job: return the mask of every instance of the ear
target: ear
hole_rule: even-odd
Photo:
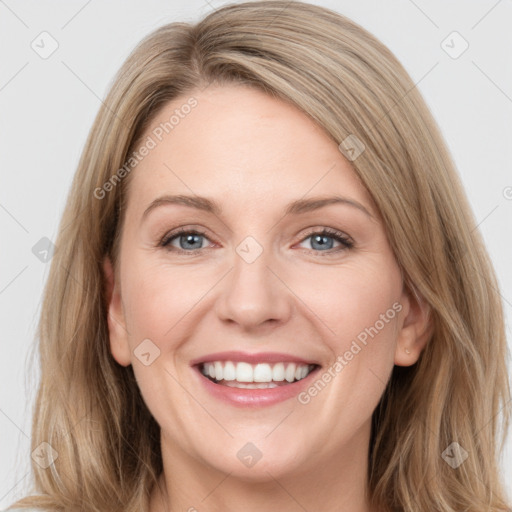
[[[107,307],[108,328],[109,332],[110,350],[115,360],[122,366],[128,366],[131,362],[131,353],[129,345],[125,319],[121,298],[119,285],[116,281],[115,275],[110,258],[105,257],[103,261],[103,269],[105,280],[105,287]]]
[[[418,293],[414,293],[405,286],[400,302],[402,305],[402,324],[399,330],[394,361],[397,366],[409,366],[415,364],[419,358],[422,351],[431,337],[433,332],[433,324],[431,316],[430,306]]]

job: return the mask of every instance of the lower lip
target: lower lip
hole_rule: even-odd
[[[249,389],[237,388],[216,384],[201,373],[200,369],[196,366],[194,369],[198,376],[202,384],[208,392],[216,398],[235,406],[244,407],[254,407],[269,406],[295,397],[302,391],[309,386],[314,377],[320,369],[320,367],[316,368],[311,372],[305,378],[290,384],[278,386],[274,388],[262,389]]]

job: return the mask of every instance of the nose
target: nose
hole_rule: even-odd
[[[256,249],[250,245],[248,254],[234,252],[233,267],[223,281],[223,286],[216,302],[216,314],[223,322],[236,323],[244,330],[251,331],[273,324],[282,324],[290,318],[293,308],[293,295],[280,275],[275,260],[271,256],[269,250],[264,250],[252,261],[254,254],[250,255]]]

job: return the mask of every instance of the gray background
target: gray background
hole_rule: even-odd
[[[0,0],[0,121],[3,135],[0,139],[0,226],[2,237],[0,276],[1,373],[0,398],[0,508],[4,508],[24,494],[29,482],[31,416],[39,368],[30,366],[28,356],[40,310],[41,291],[50,265],[37,258],[31,249],[44,237],[54,240],[65,200],[85,139],[113,76],[135,44],[150,31],[170,21],[193,21],[227,2],[187,1],[40,1]],[[395,53],[423,94],[441,128],[457,166],[498,275],[507,319],[507,335],[511,346],[512,284],[512,245],[511,241],[512,207],[512,122],[512,31],[512,2],[508,0],[451,1],[401,0],[386,1],[312,1],[338,11],[364,26]],[[509,439],[502,465],[509,492],[512,496],[512,439]],[[41,52],[51,50],[52,38],[59,44],[55,52],[44,59],[31,47],[32,43]],[[456,31],[470,44],[467,50],[455,59],[465,43],[451,32]],[[44,30],[52,36],[39,36]]]

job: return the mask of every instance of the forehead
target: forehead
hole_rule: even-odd
[[[350,164],[340,152],[336,143],[310,118],[296,107],[253,88],[241,85],[214,86],[179,97],[162,107],[142,137],[143,142],[152,139],[151,148],[134,169],[130,187],[128,202],[141,207],[163,193],[195,194],[217,198],[218,202],[243,205],[247,208],[260,208],[264,204],[271,208],[311,194],[339,194],[370,203],[370,198]]]

